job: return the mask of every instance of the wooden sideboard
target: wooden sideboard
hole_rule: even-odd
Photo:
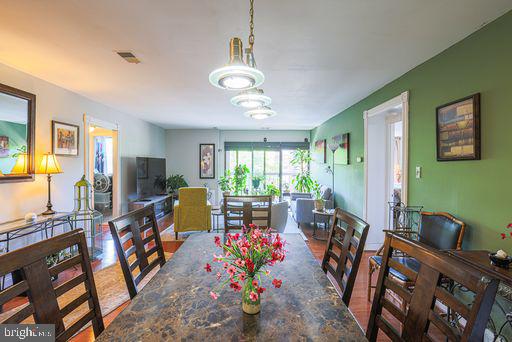
[[[129,211],[136,210],[147,206],[153,204],[155,209],[155,215],[157,219],[159,219],[171,213],[173,208],[173,199],[174,201],[173,195],[167,195],[149,196],[143,199],[138,200],[129,203]]]

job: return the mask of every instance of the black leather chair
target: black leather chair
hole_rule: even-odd
[[[460,250],[465,230],[465,223],[445,212],[421,212],[421,221],[418,233],[415,233],[418,241],[438,250]],[[369,258],[369,266],[367,296],[369,302],[371,299],[371,289],[376,287],[372,285],[372,276],[375,271],[379,269],[382,264],[382,255],[374,255]],[[405,275],[392,268],[390,270],[393,279],[401,286],[414,287],[414,282]],[[405,265],[417,272],[419,269],[419,263],[412,258],[405,256],[397,256],[392,259],[398,262]],[[395,230],[394,233],[400,233],[400,230]],[[410,230],[403,233],[411,234]]]

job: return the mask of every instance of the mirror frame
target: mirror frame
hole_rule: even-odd
[[[0,183],[34,181],[35,139],[35,117],[36,95],[22,90],[5,85],[0,83],[0,92],[6,94],[23,99],[27,100],[28,104],[27,117],[27,143],[28,165],[28,173],[26,174],[13,176],[9,175],[0,176]]]

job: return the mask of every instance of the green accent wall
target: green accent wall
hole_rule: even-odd
[[[364,137],[363,128],[363,111],[370,109],[408,90],[409,94],[409,205],[424,205],[424,210],[435,211],[447,211],[466,222],[467,226],[463,249],[503,249],[512,255],[512,229],[506,229],[506,225],[512,221],[512,15],[511,11],[443,52],[417,67],[325,122],[311,132],[312,145],[318,139],[328,139],[339,133],[350,132],[350,165],[335,165],[335,186],[337,205],[362,216],[364,195],[364,163],[356,163],[356,157],[363,156]],[[481,127],[482,161],[469,161],[436,162],[435,107],[477,92],[481,92]],[[313,176],[324,184],[331,184],[331,176],[324,171],[331,162],[332,154],[328,149],[328,164],[312,163]],[[422,166],[422,179],[415,179],[415,166]],[[509,233],[509,238],[502,240],[499,233]]]
[[[16,158],[11,156],[19,151],[17,149],[27,145],[27,128],[26,124],[22,124],[6,121],[0,120],[0,136],[5,136],[9,137],[9,157],[0,157],[0,172],[7,174],[11,171],[16,161]]]

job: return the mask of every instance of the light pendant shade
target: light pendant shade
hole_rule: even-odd
[[[243,60],[242,49],[242,41],[238,38],[232,38],[230,41],[230,60],[227,66],[217,69],[210,73],[209,78],[210,83],[218,88],[230,90],[245,90],[260,86],[264,81],[264,74],[256,68],[246,65]]]
[[[270,108],[268,107],[261,107],[245,112],[245,116],[258,120],[262,120],[277,115],[277,113]]]
[[[268,106],[271,104],[271,98],[263,94],[263,90],[259,89],[250,89],[250,90],[242,92],[239,95],[235,96],[231,99],[231,103],[236,106],[250,109]]]
[[[16,160],[15,164],[12,169],[10,174],[27,174],[28,172],[28,154],[26,153],[19,153]]]
[[[43,155],[40,165],[36,173],[39,174],[54,174],[61,173],[63,172],[57,160],[55,155],[50,153],[48,153]]]

